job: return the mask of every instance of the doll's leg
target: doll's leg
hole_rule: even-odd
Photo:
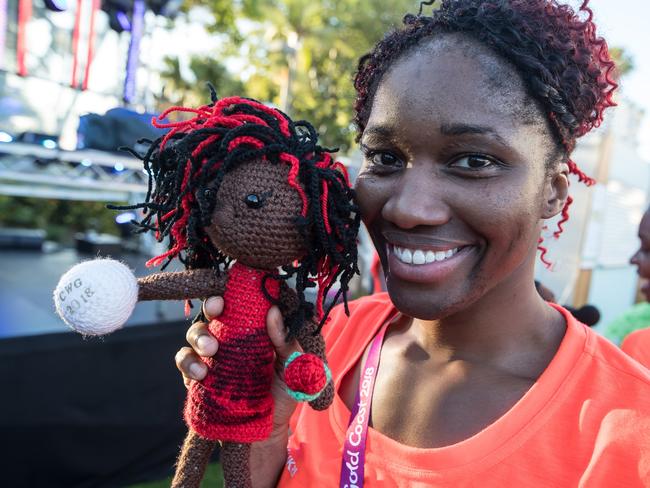
[[[208,463],[217,442],[202,438],[197,433],[190,429],[183,444],[181,452],[177,463],[175,475],[171,485],[172,488],[199,488],[205,472]]]
[[[247,443],[224,442],[221,451],[221,459],[224,475],[224,484],[225,488],[251,488],[250,469],[249,463],[250,455],[251,445]]]

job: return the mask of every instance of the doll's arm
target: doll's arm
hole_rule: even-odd
[[[313,318],[305,323],[298,334],[297,339],[302,348],[305,352],[313,354],[317,356],[327,365],[325,343],[323,337],[320,333],[316,333],[318,326],[317,322]],[[280,287],[280,309],[284,317],[293,312],[297,309],[299,303],[298,298],[294,290],[289,287],[286,283],[281,282]],[[318,398],[309,402],[310,406],[316,410],[323,410],[331,404],[334,394],[334,389],[331,380],[322,392]]]
[[[227,273],[219,273],[211,269],[195,269],[186,271],[157,273],[138,279],[138,301],[160,300],[202,299],[212,296],[223,296],[227,279]]]
[[[105,335],[122,327],[130,317],[138,300],[204,298],[215,295],[223,295],[227,278],[225,274],[219,275],[216,271],[208,269],[200,269],[174,273],[158,273],[138,280],[130,269],[118,261],[107,259],[96,259],[77,264],[62,276],[54,292],[54,300],[57,312],[71,328],[85,335]]]
[[[304,324],[298,335],[297,339],[304,351],[314,354],[325,361],[325,344],[321,333],[314,334],[318,326],[314,319],[312,319]],[[280,307],[283,317],[286,317],[295,311],[298,307],[299,302],[295,291],[288,286],[285,282],[281,282],[280,287]]]

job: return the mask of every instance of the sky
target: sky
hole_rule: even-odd
[[[640,132],[640,152],[643,158],[650,162],[650,26],[648,22],[650,15],[650,2],[646,0],[591,0],[589,4],[594,12],[594,19],[598,27],[598,31],[607,41],[610,46],[621,47],[633,58],[635,67],[633,71],[624,77],[621,82],[621,90],[623,95],[642,107],[645,111],[645,116]]]

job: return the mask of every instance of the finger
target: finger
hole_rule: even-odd
[[[302,349],[295,339],[288,342],[286,340],[286,336],[287,332],[284,324],[282,315],[277,306],[272,306],[267,315],[267,331],[275,350],[277,358],[283,364],[294,351],[302,352]]]
[[[205,317],[210,320],[219,316],[223,311],[224,306],[224,302],[222,297],[211,297],[203,302],[202,306],[202,310]]]
[[[197,354],[189,347],[183,347],[176,353],[175,358],[176,365],[179,370],[184,376],[184,381],[187,385],[186,378],[200,381],[207,375],[207,366],[202,362]]]
[[[218,347],[218,342],[209,332],[207,323],[202,322],[198,322],[191,325],[186,334],[186,340],[190,345],[200,356],[207,357],[211,357],[216,354]]]

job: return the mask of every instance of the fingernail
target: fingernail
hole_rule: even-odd
[[[210,297],[203,303],[202,308],[203,314],[208,318],[213,318],[210,313],[206,313],[206,310],[212,310],[212,312],[218,315],[220,312],[215,309],[219,308],[220,301],[223,300],[219,297]]]
[[[201,351],[202,352],[208,352],[208,351],[213,343],[213,341],[209,336],[205,335],[202,335],[198,337],[197,342],[197,346]]]
[[[193,378],[193,379],[197,380],[202,377],[204,371],[202,366],[200,364],[194,363],[195,364],[191,364],[189,369],[190,373]]]

